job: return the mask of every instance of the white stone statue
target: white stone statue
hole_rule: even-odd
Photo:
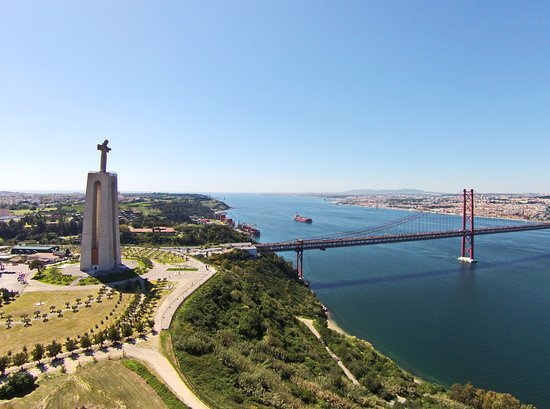
[[[107,153],[112,149],[107,146],[109,142],[110,141],[106,140],[101,144],[97,144],[97,149],[101,151],[101,155],[100,170],[102,172],[106,172],[107,158]]]

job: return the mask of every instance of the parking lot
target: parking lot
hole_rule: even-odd
[[[4,264],[4,269],[0,271],[0,288],[4,288],[21,293],[27,283],[30,272],[27,265],[22,264],[18,265]]]

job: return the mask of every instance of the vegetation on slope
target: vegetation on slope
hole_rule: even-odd
[[[236,231],[228,226],[219,224],[201,225],[192,224],[188,225],[182,225],[175,228],[176,232],[174,235],[165,235],[157,233],[132,234],[126,226],[121,226],[121,244],[126,245],[144,245],[167,246],[193,246],[207,244],[215,244],[237,242],[250,242],[250,237]]]
[[[228,255],[210,257],[220,272],[190,298],[176,313],[171,332],[174,350],[181,369],[191,385],[210,406],[222,408],[257,407],[292,408],[306,407],[329,408],[387,407],[390,401],[394,401],[394,407],[401,407],[397,400],[407,399],[406,407],[444,408],[465,408],[463,404],[451,400],[445,388],[434,385],[417,383],[390,360],[377,353],[367,343],[351,338],[343,338],[324,327],[324,315],[321,304],[311,292],[299,283],[291,266],[276,255],[267,255],[255,260],[248,260],[244,252],[234,252]],[[295,316],[304,316],[318,320],[324,336],[360,380],[360,385],[353,385],[346,377],[320,341]]]
[[[193,217],[214,218],[216,210],[227,210],[228,206],[224,203],[216,200],[208,196],[199,194],[177,194],[155,193],[153,194],[146,194],[126,195],[127,199],[120,204],[121,210],[130,210],[134,212],[138,215],[132,222],[133,227],[152,227],[160,225],[169,226],[174,226],[183,223],[191,223]]]

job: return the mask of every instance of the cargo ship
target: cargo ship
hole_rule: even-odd
[[[306,223],[312,223],[312,219],[307,217],[302,216],[298,214],[297,213],[294,217],[294,220],[299,222]]]
[[[244,233],[251,236],[255,237],[259,237],[260,235],[260,230],[255,227],[249,225],[243,224],[239,224],[238,229],[239,230]]]

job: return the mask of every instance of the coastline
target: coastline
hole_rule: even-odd
[[[392,358],[378,350],[371,342],[367,340],[356,336],[349,333],[341,328],[335,320],[329,316],[327,319],[327,327],[332,330],[343,335],[348,337],[360,339],[374,349],[378,353],[389,359],[393,362],[395,362]],[[400,369],[408,374],[413,377],[415,383],[420,385],[425,382],[431,382],[415,374],[401,365],[396,363]],[[432,382],[435,382],[446,387],[443,383],[437,380],[433,380]]]
[[[401,211],[405,211],[436,214],[447,215],[462,216],[462,213],[456,212],[441,212],[425,210],[409,208],[405,208],[386,206],[382,205],[376,206],[370,206],[352,203],[341,203],[337,201],[330,201],[330,203],[336,206],[349,206],[365,208],[372,209],[379,209]],[[481,215],[476,214],[475,217],[478,218],[515,221],[522,221],[528,223],[544,223],[544,220],[534,220],[517,217],[502,217]]]

